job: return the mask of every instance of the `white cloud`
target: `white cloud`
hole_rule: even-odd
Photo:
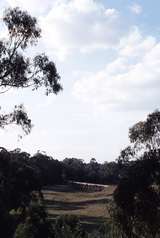
[[[129,7],[131,11],[132,12],[137,15],[140,15],[143,11],[143,10],[142,6],[136,3],[134,3]]]
[[[127,56],[131,59],[142,57],[156,44],[156,40],[155,37],[151,36],[144,37],[138,28],[139,27],[133,26],[135,27],[132,27],[127,36],[123,37],[120,39],[120,43],[118,49],[117,49],[120,55],[123,56],[127,57]]]
[[[96,50],[103,49],[114,46],[118,43],[120,36],[124,30],[120,27],[121,21],[119,20],[120,16],[119,12],[114,8],[107,8],[101,3],[97,0],[53,0],[55,1],[48,0],[44,1],[38,0],[26,0],[28,1],[20,0],[6,0],[8,4],[12,7],[18,6],[23,9],[28,10],[32,14],[38,17],[40,26],[42,30],[42,38],[40,41],[40,48],[42,48],[50,54],[58,57],[58,59],[63,60],[70,54],[75,53],[87,53],[92,52]]]
[[[53,5],[52,2],[53,1],[47,0],[43,0],[45,1],[39,0],[6,0],[11,7],[21,7],[19,8],[24,9],[32,13],[33,14],[43,14]]]
[[[105,8],[102,4],[97,1],[93,0],[64,0],[62,1],[55,1],[51,9],[48,14],[40,19],[44,41],[44,45],[47,45],[49,51],[59,56],[59,58],[65,58],[69,54],[75,51],[82,52],[87,52],[92,51],[96,49],[104,49],[110,47],[114,45],[118,42],[121,30],[119,26],[119,14],[117,10],[112,8]]]
[[[109,8],[111,9],[106,9],[105,14],[108,18],[109,17],[117,18],[119,14],[117,10],[113,8]]]
[[[137,28],[133,28],[131,32],[126,37],[121,39],[119,46],[116,50],[117,51],[117,55],[116,59],[111,62],[102,70],[94,74],[91,73],[85,77],[85,76],[76,82],[73,90],[73,94],[81,100],[87,102],[92,103],[99,106],[102,105],[107,108],[114,108],[118,109],[122,108],[131,109],[153,109],[159,107],[160,96],[159,92],[160,88],[160,42],[157,42],[155,38],[151,36],[143,36],[141,32]]]

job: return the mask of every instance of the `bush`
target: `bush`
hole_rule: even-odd
[[[82,229],[81,225],[77,216],[71,215],[65,215],[58,217],[56,220],[54,228],[55,233],[55,237],[58,238],[87,238],[87,236],[86,232]]]
[[[47,219],[47,216],[43,207],[43,206],[37,203],[32,203],[26,210],[25,220],[17,226],[17,228],[15,232],[14,238],[50,238],[54,237],[53,234],[53,229],[51,225]]]

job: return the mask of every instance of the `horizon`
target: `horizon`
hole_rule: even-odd
[[[122,149],[129,144],[128,133],[130,127],[139,121],[144,120],[148,114],[159,108],[160,66],[159,56],[160,52],[160,40],[159,36],[160,30],[159,15],[158,11],[160,4],[157,0],[153,3],[142,0],[136,1],[112,0],[48,0],[44,2],[37,0],[33,1],[13,0],[0,0],[1,16],[6,7],[19,7],[37,18],[39,25],[42,30],[42,36],[37,46],[30,49],[27,53],[32,55],[38,52],[45,52],[56,64],[64,90],[58,96],[53,95],[45,96],[43,91],[31,92],[31,90],[12,90],[0,96],[2,111],[8,112],[15,104],[24,103],[34,125],[30,135],[24,136],[21,141],[18,137],[19,130],[13,126],[0,130],[1,146],[11,150],[19,148],[32,154],[39,150],[43,151],[59,160],[66,158],[82,158],[85,162],[89,162],[91,158],[95,158],[98,162],[115,161]],[[1,38],[5,38],[5,26],[0,22]]]

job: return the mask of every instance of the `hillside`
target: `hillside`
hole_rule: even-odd
[[[89,229],[94,229],[105,221],[108,216],[107,205],[110,200],[111,200],[113,192],[115,188],[114,186],[109,186],[102,191],[98,192],[89,192],[91,193],[77,191],[70,186],[66,185],[58,185],[43,190],[44,197],[45,199],[45,203],[50,219],[55,219],[57,216],[67,214],[77,215],[80,219],[83,225]]]

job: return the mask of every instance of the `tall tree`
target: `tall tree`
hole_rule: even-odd
[[[36,45],[37,42],[41,35],[41,31],[37,24],[37,20],[26,12],[22,11],[19,8],[7,9],[4,14],[3,21],[8,29],[7,40],[0,40],[0,94],[2,94],[13,88],[20,89],[31,88],[33,91],[44,87],[46,95],[52,94],[57,94],[62,88],[60,82],[60,78],[55,65],[44,53],[33,57],[28,57],[26,50],[30,47]],[[27,209],[33,196],[33,191],[37,190],[37,192],[40,190],[39,169],[29,163],[30,157],[28,154],[15,152],[11,153],[2,148],[0,151],[0,225],[1,235],[7,238],[12,238],[19,219],[24,217],[26,209]],[[20,126],[26,134],[30,133],[32,126],[31,120],[30,120],[22,104],[14,108],[13,112],[0,115],[0,127],[3,128],[7,125],[11,124],[15,124]],[[26,219],[25,221],[19,229],[16,237],[23,236],[28,237],[31,231],[33,235],[35,229],[39,229],[38,232],[42,234],[42,230],[46,231],[47,227],[45,221],[45,217],[42,216],[41,209],[38,210],[32,209],[28,214],[30,222]],[[40,219],[32,221],[37,213],[42,218]],[[42,219],[43,219],[43,224],[40,224]],[[26,230],[30,232],[25,234]],[[12,213],[17,213],[16,216]]]
[[[140,122],[136,124],[130,129],[129,134],[132,145],[123,150],[119,159],[119,162],[126,165],[125,170],[118,186],[114,194],[114,199],[116,206],[114,213],[114,217],[117,222],[120,226],[125,235],[124,237],[130,238],[143,237],[155,238],[160,236],[160,165],[160,111],[155,111],[147,117],[146,121]]]

